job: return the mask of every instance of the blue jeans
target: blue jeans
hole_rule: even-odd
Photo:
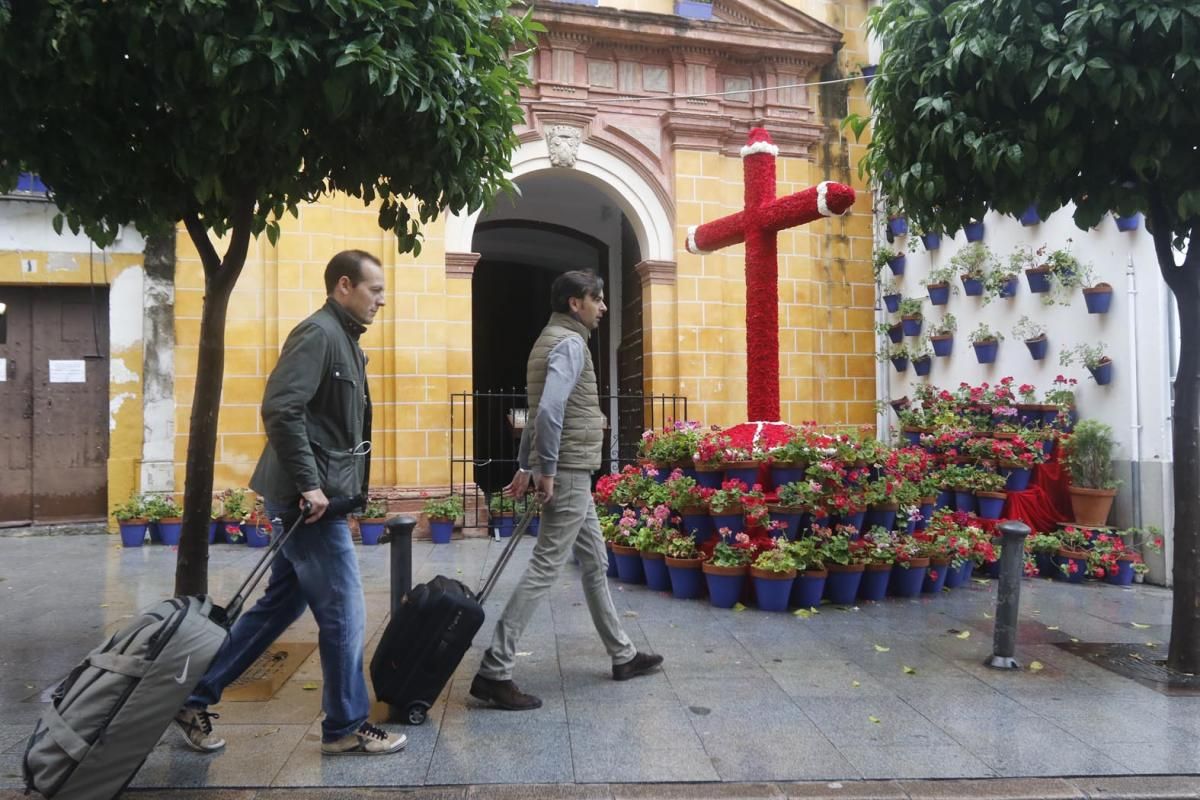
[[[322,518],[312,525],[302,524],[285,544],[273,564],[264,596],[236,620],[229,638],[187,703],[192,707],[207,707],[218,702],[225,687],[239,676],[309,607],[318,623],[318,644],[324,681],[322,706],[326,716],[322,723],[323,741],[330,742],[356,731],[369,715],[370,700],[363,672],[365,617],[365,605],[358,563],[349,527],[344,517]],[[267,514],[273,519],[291,511],[293,507],[267,502]],[[283,533],[276,527],[275,536]]]

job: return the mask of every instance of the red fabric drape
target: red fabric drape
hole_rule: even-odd
[[[1066,472],[1059,460],[1057,450],[1042,464],[1034,467],[1030,487],[1022,492],[1009,492],[1003,515],[1007,519],[1017,519],[1028,525],[1034,533],[1056,531],[1060,522],[1072,520],[1072,514],[1067,487],[1069,483]]]

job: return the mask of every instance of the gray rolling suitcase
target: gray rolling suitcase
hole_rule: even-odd
[[[295,522],[273,541],[225,610],[206,597],[176,597],[150,607],[88,655],[54,690],[51,703],[38,721],[26,748],[22,767],[27,788],[55,800],[99,800],[116,797],[126,787],[208,669],[247,597],[263,576],[304,515],[297,515]]]

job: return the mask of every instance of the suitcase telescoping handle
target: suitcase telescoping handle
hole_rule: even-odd
[[[246,598],[254,589],[268,570],[286,542],[303,521],[311,512],[311,504],[304,500],[302,507],[285,515],[282,519],[273,520],[272,523],[279,521],[284,530],[281,536],[273,537],[267,550],[226,607],[225,612],[225,623],[230,627],[240,614]],[[363,506],[366,499],[362,494],[352,497],[334,497],[325,511],[325,515],[345,515]]]
[[[517,546],[529,527],[535,514],[534,504],[530,503],[497,561],[488,575],[482,587],[477,594],[477,600],[481,604],[485,601],[514,553]]]

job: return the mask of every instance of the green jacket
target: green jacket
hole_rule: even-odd
[[[262,497],[281,503],[294,503],[302,492],[320,487],[328,497],[366,495],[369,478],[369,453],[371,434],[371,406],[366,377],[366,357],[357,342],[365,328],[331,299],[323,307],[297,325],[286,339],[277,363],[268,380],[262,404],[262,416],[268,440],[249,484]]]

